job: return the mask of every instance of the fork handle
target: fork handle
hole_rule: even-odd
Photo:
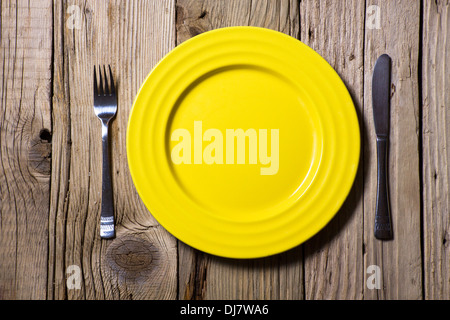
[[[380,240],[390,240],[393,236],[391,221],[389,201],[387,168],[388,154],[388,138],[381,138],[377,137],[377,156],[378,160],[377,191],[376,213],[375,220],[375,237]]]
[[[101,209],[100,230],[100,234],[101,238],[108,239],[112,239],[115,235],[114,218],[114,211],[112,193],[112,188],[110,167],[109,144],[108,134],[109,122],[107,121],[102,121],[102,149],[103,154],[102,167],[102,196]]]

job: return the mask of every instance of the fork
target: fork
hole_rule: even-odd
[[[110,239],[115,236],[114,215],[110,167],[109,146],[108,130],[110,121],[115,115],[117,111],[117,97],[111,67],[108,65],[110,77],[109,86],[108,84],[106,67],[103,65],[103,76],[101,66],[98,67],[98,73],[96,65],[94,68],[94,111],[97,117],[101,120],[102,128],[102,148],[103,152],[102,167],[102,198],[101,207],[100,230],[100,237],[106,239]],[[97,76],[99,79],[99,86],[97,83]]]

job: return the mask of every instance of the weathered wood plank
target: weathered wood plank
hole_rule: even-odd
[[[174,1],[67,1],[54,3],[55,25],[54,110],[54,136],[58,143],[53,147],[54,161],[52,173],[51,214],[50,268],[54,289],[47,294],[56,299],[172,299],[176,297],[176,280],[177,258],[176,240],[158,225],[140,200],[132,182],[127,163],[126,152],[126,128],[133,100],[144,78],[160,58],[175,46]],[[118,89],[118,112],[111,126],[111,136],[112,174],[117,235],[115,240],[101,240],[99,236],[99,224],[101,197],[101,125],[93,111],[93,67],[98,64],[111,64]],[[81,268],[81,289],[72,289],[65,287],[66,270],[71,264]]]
[[[305,264],[305,299],[361,299],[364,285],[363,274],[363,186],[362,163],[361,163],[352,189],[346,201],[336,216],[321,232],[304,244]],[[301,40],[325,58],[338,73],[346,85],[353,99],[358,116],[361,122],[363,112],[364,58],[364,21],[365,7],[363,2],[356,0],[348,1],[302,1],[300,6],[301,24]]]
[[[0,83],[1,100],[0,105],[0,281],[0,299],[44,299],[46,295],[47,279],[48,229],[51,153],[51,74],[52,52],[52,12],[51,1],[32,2],[28,1],[1,1],[0,33],[1,31],[0,74],[2,79]]]
[[[450,81],[450,43],[449,39],[450,25],[450,5],[448,1],[424,1],[423,14],[422,80],[423,126],[423,185],[424,275],[425,299],[450,299],[450,190],[449,186],[450,180],[449,164],[450,154],[450,95],[449,91]]]
[[[71,145],[71,134],[69,100],[69,95],[67,82],[68,68],[68,64],[64,62],[67,55],[64,45],[63,31],[65,19],[64,13],[65,9],[62,2],[55,2],[53,5],[53,46],[54,50],[53,69],[53,94],[52,101],[53,105],[52,114],[53,118],[58,120],[53,122],[52,153],[51,192],[50,197],[49,234],[49,255],[47,297],[49,299],[57,298],[61,299],[65,297],[65,291],[66,287],[65,278],[64,258],[65,244],[65,224],[68,200]],[[55,30],[56,26],[60,30]]]
[[[224,259],[201,253],[181,243],[179,247],[179,299],[301,299],[303,295],[302,284],[302,259],[301,248],[295,248],[288,253],[262,259],[240,260]],[[298,38],[299,28],[298,1],[243,1],[239,0],[225,1],[178,0],[176,12],[177,45],[193,36],[206,31],[222,27],[244,25],[265,27],[284,32]]]
[[[377,290],[364,286],[364,299],[422,299],[421,248],[421,226],[419,156],[419,96],[418,69],[420,10],[420,1],[398,0],[396,1],[375,1],[371,3],[380,14],[380,28],[366,28],[365,47],[364,124],[366,128],[364,140],[364,216],[365,270],[371,265],[379,266],[381,273],[381,288]],[[374,238],[374,220],[376,201],[377,168],[376,151],[376,138],[373,121],[371,86],[373,68],[378,57],[385,53],[390,54],[392,61],[392,79],[389,160],[389,182],[390,204],[394,233],[394,241],[379,241]],[[368,21],[372,21],[373,10]]]

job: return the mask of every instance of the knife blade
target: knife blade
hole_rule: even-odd
[[[374,232],[375,237],[380,240],[389,240],[393,238],[389,199],[388,176],[388,151],[389,141],[390,119],[390,99],[391,65],[391,59],[387,54],[383,54],[376,61],[373,73],[372,86],[372,93],[373,115],[375,128],[377,147],[377,195],[375,219]]]

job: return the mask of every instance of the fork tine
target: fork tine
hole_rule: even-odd
[[[99,66],[99,77],[100,81],[99,86],[99,95],[104,95],[105,93],[103,82],[103,79],[101,70],[101,66]]]
[[[109,66],[110,78],[110,93],[113,95],[115,95],[116,91],[115,93],[115,87],[114,83],[113,76],[112,72],[111,67],[112,66],[108,65]]]
[[[98,96],[99,92],[98,94],[98,89],[97,74],[96,67],[94,64],[94,95],[97,96]]]
[[[103,75],[105,84],[105,88],[104,95],[110,95],[110,92],[108,78],[106,72],[106,68],[104,64],[103,67]],[[102,72],[101,70],[100,72]]]

